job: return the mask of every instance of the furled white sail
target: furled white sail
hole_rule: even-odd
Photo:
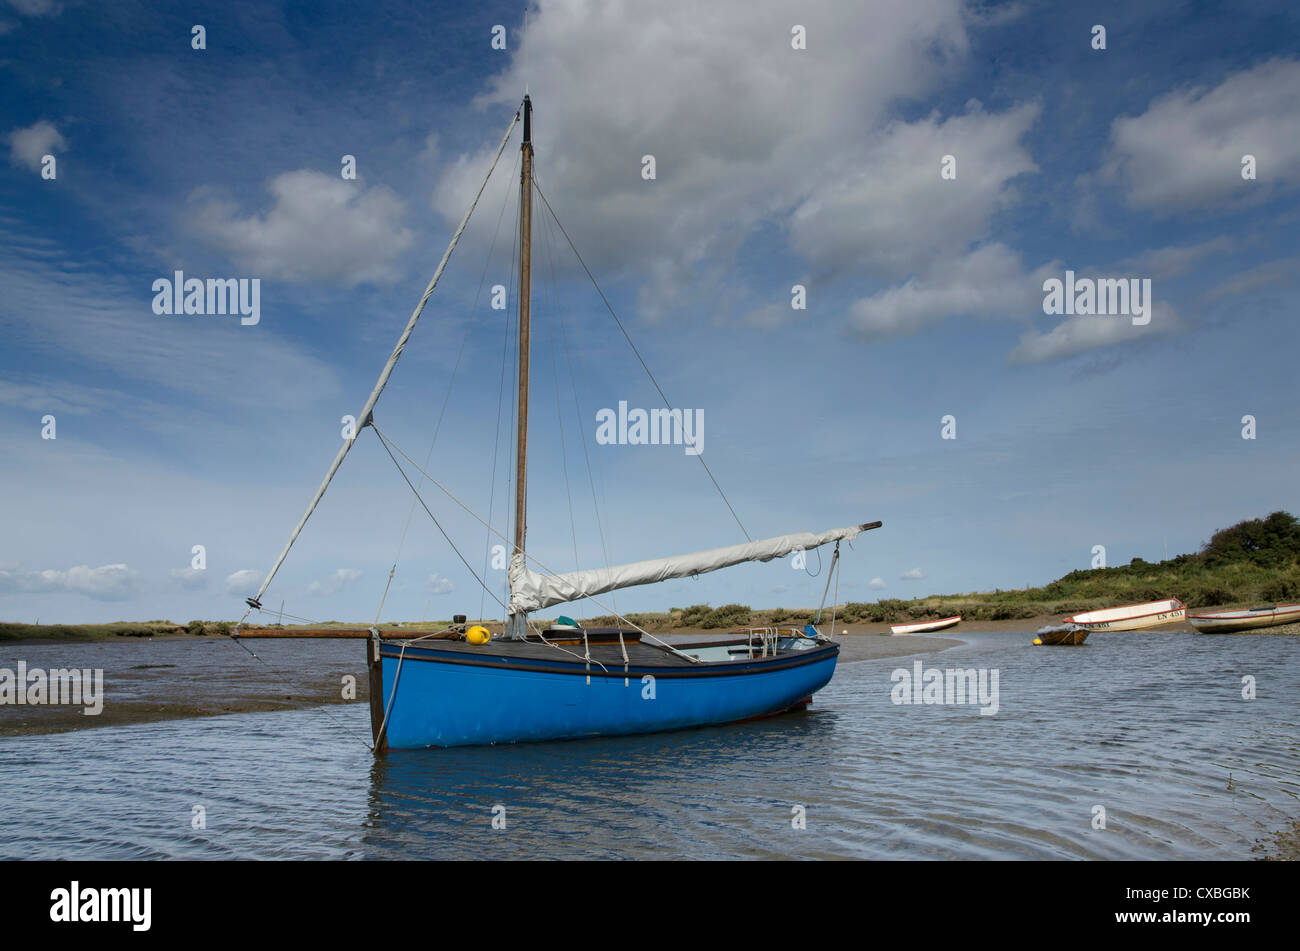
[[[511,562],[509,575],[511,594],[509,607],[511,614],[536,610],[618,589],[700,574],[752,561],[766,562],[798,550],[809,550],[834,541],[855,539],[861,532],[881,525],[877,522],[815,533],[796,533],[699,552],[559,575],[539,574],[528,569],[521,554],[516,553]]]

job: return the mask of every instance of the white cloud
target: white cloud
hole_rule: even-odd
[[[732,6],[677,0],[603,8],[578,0],[556,0],[530,13],[524,34],[481,103],[514,108],[527,84],[534,100],[538,182],[596,273],[609,277],[626,268],[645,280],[640,306],[651,316],[707,293],[707,284],[721,282],[741,244],[764,224],[779,222],[823,182],[862,166],[862,147],[896,100],[924,95],[941,81],[947,66],[969,49],[961,0],[885,0],[869,4],[809,3],[794,10],[784,0],[752,0],[739,17]],[[478,152],[450,162],[434,193],[434,207],[450,220],[459,220],[481,178],[498,133],[492,128]],[[807,50],[791,49],[791,27],[795,21],[807,28]],[[656,158],[657,180],[643,181],[641,158],[648,153]],[[496,195],[484,198],[494,208],[512,183],[502,174]],[[494,109],[485,116],[503,117],[506,109]]]
[[[1022,18],[1029,13],[1030,9],[1028,4],[1019,0],[1008,0],[995,6],[971,6],[964,12],[968,19],[982,26],[1000,26]]]
[[[226,578],[225,587],[227,593],[235,596],[248,597],[255,593],[257,587],[263,576],[260,572],[252,569],[242,569],[231,574]]]
[[[435,595],[443,595],[448,594],[455,590],[454,583],[448,579],[440,576],[436,573],[431,573],[424,586],[426,591]]]
[[[65,571],[51,569],[36,571],[25,571],[17,569],[0,570],[0,592],[25,593],[65,592],[79,594],[98,600],[117,601],[128,599],[137,592],[138,584],[138,572],[120,563],[91,568],[86,565],[76,566]]]
[[[868,584],[869,589],[882,590],[887,588],[887,584],[882,577],[873,577]]]
[[[1192,245],[1173,246],[1145,251],[1117,265],[1119,271],[1132,276],[1160,280],[1181,275],[1206,258],[1218,254],[1230,252],[1235,246],[1233,239],[1222,236]]]
[[[121,410],[121,397],[115,391],[66,382],[31,384],[0,380],[0,405],[8,405],[36,412],[66,413],[72,415],[80,415],[107,410]]]
[[[903,580],[918,580],[923,579],[927,576],[920,568],[913,568],[902,573],[899,577]]]
[[[1016,364],[1041,362],[1068,358],[1095,349],[1120,345],[1157,335],[1176,332],[1182,329],[1182,324],[1173,306],[1157,300],[1152,307],[1150,323],[1145,325],[1134,325],[1130,316],[1068,316],[1047,333],[1027,332],[1009,356],[1009,362]]]
[[[799,311],[792,308],[788,300],[782,303],[771,303],[755,309],[743,318],[742,322],[749,325],[766,329],[771,329],[781,326],[806,314],[808,311]]]
[[[1294,283],[1300,271],[1300,256],[1293,256],[1272,260],[1240,272],[1213,288],[1206,295],[1207,300],[1216,301],[1222,298],[1246,294],[1267,287]]]
[[[1212,89],[1200,87],[1170,93],[1154,100],[1141,116],[1117,118],[1112,125],[1110,155],[1100,174],[1125,184],[1129,205],[1163,215],[1264,201],[1279,190],[1300,185],[1300,61],[1275,59],[1232,75]],[[1257,181],[1242,179],[1242,156],[1248,154],[1257,157]]]
[[[210,399],[214,392],[242,406],[294,406],[338,392],[338,379],[329,367],[297,346],[286,343],[274,328],[276,319],[263,300],[262,322],[256,327],[242,328],[236,320],[223,327],[201,319],[156,316],[152,311],[150,282],[129,285],[119,276],[94,273],[58,249],[0,227],[0,238],[9,253],[0,260],[0,332],[31,341],[31,352],[48,352],[63,362],[97,365],[133,383],[157,384]],[[44,394],[89,413],[116,399],[110,391],[60,383],[56,385],[9,384],[0,393],[0,400],[31,408]],[[254,389],[230,386],[232,366],[260,385]]]
[[[1020,142],[1040,113],[1037,104],[1026,104],[1000,114],[986,114],[978,102],[970,102],[964,115],[940,121],[936,115],[914,123],[892,122],[871,146],[841,159],[844,165],[825,177],[795,211],[789,223],[793,247],[815,266],[831,273],[851,271],[891,281],[960,258],[972,243],[986,235],[992,214],[1014,201],[1010,180],[1037,168]],[[948,154],[955,159],[956,179],[940,179],[941,159]]]
[[[790,589],[788,585],[780,584],[772,585],[771,592],[777,594],[783,594],[789,592]]]
[[[196,569],[192,567],[170,569],[170,576],[174,584],[186,590],[199,590],[206,587],[208,578],[207,571],[203,569]]]
[[[327,577],[325,581],[313,580],[308,587],[308,594],[315,596],[329,596],[337,593],[361,578],[363,571],[351,568],[340,568]]]
[[[8,137],[10,148],[10,162],[17,166],[25,166],[34,171],[40,171],[43,156],[66,149],[66,142],[54,124],[46,120],[41,120],[28,127],[14,130]]]
[[[849,326],[867,338],[909,334],[948,318],[959,316],[992,316],[1026,318],[1036,312],[1041,313],[1042,300],[1041,283],[1046,267],[1027,275],[1018,253],[1000,243],[991,243],[978,248],[952,261],[934,264],[927,273],[869,297],[858,300],[850,308]]]
[[[61,7],[57,0],[8,0],[9,4],[21,14],[33,17],[42,16],[59,12]]]
[[[382,283],[398,277],[397,259],[413,244],[414,233],[400,223],[405,213],[405,203],[385,186],[368,186],[318,171],[303,169],[280,174],[267,183],[274,202],[266,213],[243,217],[233,204],[197,193],[193,199],[202,203],[194,225],[201,238],[256,276],[299,282],[320,281],[351,287],[363,282]]]

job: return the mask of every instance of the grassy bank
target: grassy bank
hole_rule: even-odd
[[[202,636],[228,634],[231,625],[225,622],[193,621],[184,626],[165,619],[145,622],[118,622],[102,624],[48,625],[13,623],[0,623],[0,642],[20,640],[78,640],[89,641],[104,640],[116,637],[152,637],[185,635]]]
[[[122,637],[143,637],[226,636],[232,631],[235,622],[195,620],[183,625],[167,619],[143,622],[117,622],[101,624],[61,624],[47,625],[0,622],[0,642],[39,640],[80,641],[99,641]],[[378,626],[382,629],[397,629],[417,632],[441,630],[450,626],[451,621],[429,621],[423,624],[408,622],[383,622]],[[370,626],[366,623],[329,621],[307,625],[284,625],[285,628],[306,627],[324,628]],[[499,622],[485,622],[494,630],[501,628]]]
[[[836,616],[848,623],[894,623],[962,614],[967,620],[1002,621],[1066,615],[1110,606],[1176,597],[1192,609],[1300,600],[1300,523],[1287,512],[1276,512],[1265,518],[1246,521],[1216,532],[1200,551],[1153,564],[1136,558],[1127,565],[1075,571],[1042,587],[932,596],[909,600],[885,599],[874,602],[851,602],[838,606]],[[628,615],[628,619],[650,631],[662,633],[678,629],[702,629],[808,623],[814,612],[810,609],[755,610],[746,605],[733,604],[715,608],[699,605],[662,612]],[[614,624],[614,617],[590,618],[592,624]]]

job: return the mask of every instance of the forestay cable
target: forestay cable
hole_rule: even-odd
[[[404,350],[428,300],[431,296],[479,201],[520,116],[522,105],[515,114],[493,158],[491,165],[474,198],[456,230],[428,286],[412,313],[373,389],[357,418],[358,429],[369,425],[374,407],[387,384],[396,363]],[[250,608],[261,608],[260,600],[273,579],[351,448],[355,439],[345,439],[306,510],[255,595],[247,600]]]
[[[472,331],[478,316],[478,307],[487,272],[495,250],[509,195],[508,189],[503,200],[474,299],[463,337],[446,388],[437,420],[426,457],[425,467],[430,465],[460,366]],[[375,615],[375,624],[378,625],[415,512],[417,500],[412,499],[390,571]]]

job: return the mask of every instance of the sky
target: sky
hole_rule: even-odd
[[[547,569],[565,572],[882,519],[843,551],[839,602],[1036,586],[1093,563],[1098,545],[1111,566],[1195,550],[1219,527],[1298,505],[1294,294],[1300,251],[1300,10],[1288,3],[825,2],[249,3],[194,4],[0,0],[0,619],[32,623],[239,617],[304,510],[477,190],[526,89],[532,100],[537,188],[534,211],[528,549]],[[271,610],[320,621],[498,616],[505,580],[479,518],[510,534],[519,134],[517,127],[374,415],[380,430],[459,500],[430,485],[398,454],[444,534],[419,505],[373,430],[364,431],[262,601]],[[803,607],[821,602],[830,551],[643,587],[562,609],[579,616],[706,604]],[[703,418],[702,447],[598,443],[598,411],[662,406],[656,384],[673,404]],[[179,272],[198,279],[259,281],[259,317],[155,313],[155,283]],[[1080,281],[1136,281],[1150,308],[1110,314],[1046,313],[1047,286]],[[633,351],[554,220],[564,227],[637,349]]]

